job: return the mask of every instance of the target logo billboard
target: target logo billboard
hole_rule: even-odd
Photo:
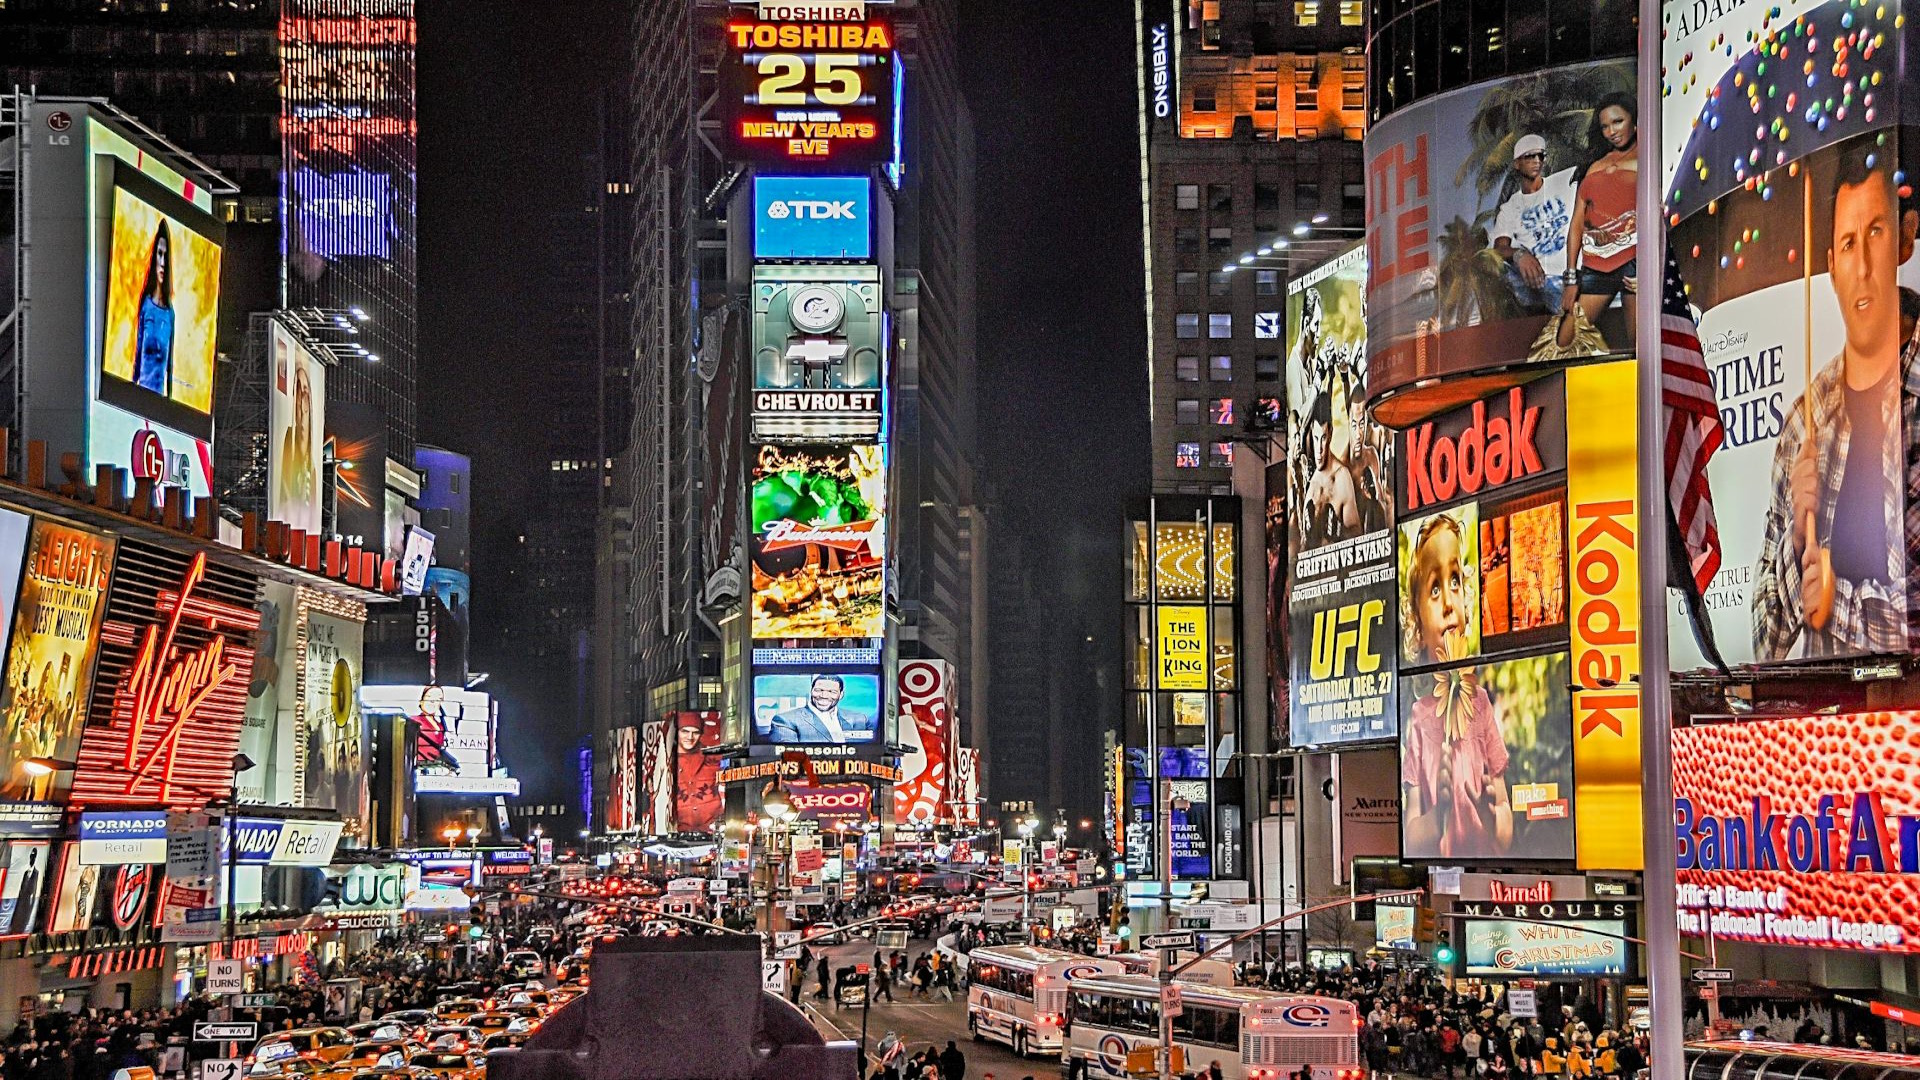
[[[153,867],[146,865],[121,865],[116,873],[111,898],[111,916],[114,926],[121,931],[130,930],[139,922],[146,908],[153,877]]]

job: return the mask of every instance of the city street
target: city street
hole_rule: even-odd
[[[1058,1063],[1044,1058],[1021,1059],[1000,1043],[971,1041],[967,1031],[965,994],[949,1002],[910,999],[905,993],[897,993],[895,1003],[879,999],[868,1018],[867,1047],[870,1057],[887,1031],[892,1030],[906,1041],[909,1053],[917,1053],[931,1046],[941,1050],[952,1039],[965,1055],[967,1063],[966,1080],[977,1080],[991,1073],[995,1080],[1019,1080],[1023,1077],[1048,1078],[1058,1075]],[[805,996],[801,1002],[826,1038],[860,1040],[861,1011],[850,1008],[836,1011],[826,1004]]]

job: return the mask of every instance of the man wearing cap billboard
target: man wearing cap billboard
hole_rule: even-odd
[[[1529,133],[1519,136],[1513,148],[1511,193],[1499,206],[1492,231],[1493,248],[1506,263],[1505,277],[1521,310],[1534,314],[1552,314],[1561,308],[1560,282],[1566,266],[1567,236],[1575,192],[1572,167],[1550,175],[1545,174],[1547,143],[1541,135]]]
[[[1752,599],[1755,657],[1760,661],[1907,651],[1906,573],[1903,521],[1904,459],[1900,403],[1899,220],[1891,160],[1872,145],[1854,145],[1840,155],[1827,208],[1831,231],[1826,263],[1844,334],[1838,354],[1811,375],[1805,393],[1792,403],[1774,452],[1770,503]]]

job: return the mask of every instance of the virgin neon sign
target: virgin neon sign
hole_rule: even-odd
[[[161,590],[154,603],[165,621],[145,626],[136,639],[130,627],[110,626],[105,638],[134,646],[134,658],[116,686],[110,725],[89,729],[80,753],[73,791],[74,803],[201,803],[231,787],[231,758],[237,746],[254,655],[243,643],[259,626],[259,611],[195,593],[206,577],[206,555],[197,553],[176,590]],[[179,641],[182,629],[197,629],[209,635],[201,645],[189,646]],[[177,785],[192,789],[176,795]]]

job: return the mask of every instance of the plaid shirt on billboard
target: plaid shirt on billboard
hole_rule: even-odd
[[[1815,374],[1802,399],[1794,401],[1775,449],[1770,485],[1772,494],[1752,596],[1755,658],[1762,662],[1804,658],[1906,652],[1908,630],[1906,543],[1888,542],[1884,580],[1836,579],[1832,610],[1825,628],[1805,626],[1801,605],[1800,548],[1804,524],[1791,521],[1791,473],[1806,433],[1806,400],[1813,402],[1817,471],[1820,479],[1816,531],[1823,543],[1832,535],[1837,500],[1848,458],[1851,430],[1845,406],[1843,353]],[[1902,421],[1911,393],[1904,385],[1901,394],[1889,395],[1881,413],[1887,436],[1881,459],[1888,497],[1879,509],[1886,538],[1908,537],[1908,523],[1902,519],[1903,495],[1911,490]],[[1849,515],[1872,512],[1865,507],[1849,510]]]

